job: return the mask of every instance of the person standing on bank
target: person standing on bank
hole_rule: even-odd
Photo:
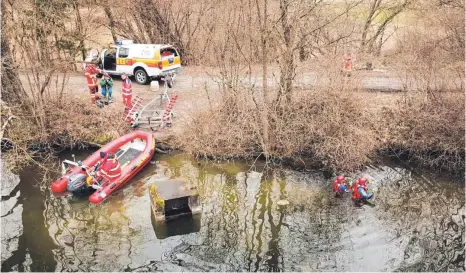
[[[96,102],[99,98],[98,90],[97,75],[97,74],[103,72],[94,65],[96,64],[86,63],[85,71],[85,75],[88,85],[89,92],[91,100],[92,103],[96,103]]]
[[[132,108],[132,83],[131,81],[126,73],[123,73],[122,78],[123,79],[122,86],[122,93],[123,103],[128,110]]]
[[[104,73],[104,75],[100,82],[102,95],[105,99],[107,96],[107,91],[108,93],[108,103],[112,103],[112,95],[113,79],[107,74],[109,73]]]

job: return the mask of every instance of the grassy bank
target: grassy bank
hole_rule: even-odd
[[[199,64],[205,72],[202,76],[214,79],[209,84],[220,87],[215,91],[207,87],[209,81],[202,81],[206,90],[194,89],[195,81],[180,89],[180,98],[186,102],[180,116],[180,131],[173,127],[172,144],[193,155],[222,158],[251,158],[306,159],[337,169],[356,169],[372,161],[379,155],[402,156],[424,165],[451,170],[464,170],[464,61],[464,4],[402,1],[389,6],[376,1],[371,5],[359,1],[331,4],[326,1],[236,2],[201,1],[187,4],[182,1],[170,1],[169,5],[148,1],[145,9],[133,9],[133,1],[124,1],[119,5],[87,2],[29,1],[2,1],[2,34],[2,117],[8,121],[2,128],[2,140],[13,145],[7,156],[18,162],[26,162],[38,154],[49,155],[61,149],[83,146],[87,143],[104,143],[131,130],[120,118],[121,109],[111,108],[99,109],[90,103],[84,78],[75,85],[69,84],[67,71],[81,69],[75,62],[83,59],[90,47],[105,47],[114,39],[132,39],[142,43],[169,43],[178,48],[184,66]],[[377,69],[382,65],[400,80],[407,95],[387,109],[360,89],[364,81],[355,70],[349,82],[343,83],[341,71],[345,63],[344,52],[353,52],[353,69],[373,64]],[[18,68],[27,68],[27,73],[18,76]],[[397,23],[408,16],[402,29]],[[189,116],[185,108],[193,108]],[[309,87],[312,81],[319,87]],[[83,97],[72,95],[81,92]]]
[[[402,156],[406,159],[411,160],[424,166],[445,169],[451,171],[464,171],[465,141],[464,92],[435,93],[423,92],[416,93],[407,95],[403,100],[399,101],[397,109],[384,109],[382,114],[383,116],[381,127],[383,127],[383,144],[381,147],[385,154],[393,156]]]
[[[30,111],[23,111],[18,108],[15,112],[15,117],[10,123],[5,132],[2,150],[9,152],[4,153],[4,158],[17,167],[33,162],[40,163],[52,159],[54,154],[64,149],[81,148],[96,144],[104,144],[121,135],[130,130],[129,126],[121,120],[120,115],[116,115],[114,109],[105,108],[100,110],[96,105],[90,103],[88,96],[84,97],[74,96],[68,93],[65,100],[58,97],[51,97],[45,100],[41,109],[35,109],[32,116]]]
[[[194,156],[222,159],[232,158],[243,159],[253,159],[266,154],[271,160],[282,159],[282,163],[296,163],[342,170],[355,170],[382,157],[393,156],[425,166],[457,172],[464,170],[464,94],[459,92],[414,92],[403,94],[385,94],[381,97],[368,92],[350,89],[317,88],[295,92],[288,104],[267,108],[268,118],[269,138],[265,140],[262,134],[264,122],[261,118],[262,109],[256,106],[247,90],[234,94],[226,93],[209,107],[199,108],[185,122],[171,137],[168,144]],[[5,153],[6,159],[20,164],[29,162],[38,154],[44,159],[53,159],[52,155],[63,149],[84,148],[91,143],[104,144],[132,130],[120,118],[119,105],[111,105],[101,109],[89,102],[88,97],[72,96],[68,94],[65,99],[51,98],[44,103],[43,111],[33,116],[22,116],[20,112],[12,121],[4,137],[14,143],[13,149]]]
[[[176,144],[183,150],[193,155],[204,157],[227,158],[252,158],[265,153],[264,143],[270,158],[309,160],[339,170],[353,170],[373,161],[379,156],[402,156],[406,160],[413,160],[423,165],[453,171],[464,171],[464,93],[438,93],[434,95],[420,92],[410,93],[397,100],[392,107],[379,107],[367,102],[367,93],[353,90],[318,89],[303,91],[295,94],[290,102],[280,107],[272,107],[268,109],[269,139],[264,140],[262,133],[264,121],[260,119],[262,111],[249,101],[251,97],[246,94],[222,98],[220,103],[208,109],[201,110],[194,115],[182,133],[176,135]]]

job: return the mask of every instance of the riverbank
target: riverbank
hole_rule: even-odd
[[[84,98],[71,93],[66,93],[61,98],[55,97],[46,99],[41,108],[31,116],[27,110],[16,109],[14,117],[8,125],[2,140],[2,150],[3,158],[10,163],[11,168],[20,168],[31,163],[41,165],[45,162],[56,160],[55,155],[65,149],[80,149],[106,143],[117,137],[130,131],[129,127],[122,120],[120,115],[115,116],[115,108],[112,104],[108,108],[100,109],[88,101],[89,95]]]
[[[380,94],[351,89],[316,88],[298,91],[288,103],[279,107],[268,109],[268,118],[265,123],[261,115],[262,109],[250,102],[250,92],[237,91],[235,98],[225,96],[210,107],[192,114],[188,123],[179,133],[174,136],[175,142],[182,150],[196,156],[220,159],[237,158],[253,158],[263,155],[277,160],[313,162],[308,165],[337,170],[354,170],[385,156],[394,156],[406,161],[411,161],[423,166],[433,167],[440,171],[451,171],[459,173],[464,172],[464,94],[460,92],[440,92],[433,95],[426,92],[419,92],[384,94],[382,101]],[[267,126],[269,138],[264,140],[263,134],[264,126]]]
[[[378,92],[365,89],[336,87],[335,83],[326,88],[312,85],[295,91],[292,101],[282,107],[268,110],[268,122],[270,133],[267,156],[274,161],[300,166],[304,161],[308,167],[338,170],[353,170],[387,156],[395,156],[407,161],[413,160],[421,165],[449,171],[460,172],[464,170],[464,114],[464,94],[460,92],[438,92],[433,95],[427,92]],[[175,115],[173,127],[153,132],[157,140],[193,156],[220,159],[253,159],[265,155],[263,147],[261,111],[251,100],[254,90],[242,89],[235,93],[234,103],[222,90],[222,86],[213,84],[215,79],[195,68],[187,68],[176,79],[175,86],[168,91],[170,95],[178,95],[179,99],[174,109]],[[53,152],[69,148],[81,148],[95,144],[103,144],[131,130],[130,126],[122,121],[123,109],[119,87],[120,80],[116,78],[113,94],[114,103],[100,109],[89,102],[86,84],[82,75],[70,75],[59,96],[48,98],[42,113],[43,128],[38,128],[37,120],[22,117],[14,121],[9,128],[7,137],[20,148],[6,154],[11,160],[24,161],[25,149],[32,150],[33,155],[39,152]],[[150,91],[149,87],[134,84],[134,96],[142,96],[147,103],[159,93]],[[370,81],[371,77],[367,72],[352,79],[357,82],[363,81],[362,76]],[[26,87],[27,77],[23,75],[21,79]],[[61,80],[57,74],[57,83]]]

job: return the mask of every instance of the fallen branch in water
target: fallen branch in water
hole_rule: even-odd
[[[12,161],[13,165],[19,161],[14,159],[17,158],[23,158],[32,163],[41,169],[46,172],[50,171],[50,166],[46,165],[49,161],[50,163],[51,155],[46,156],[48,157],[44,157],[38,152],[29,150],[20,145],[16,145],[11,139],[7,138],[2,138],[2,141],[6,141],[10,143],[11,143],[11,145],[12,151],[8,153],[5,154],[4,158],[8,160],[9,159],[13,159]],[[35,159],[40,158],[40,161]]]
[[[168,154],[168,152],[160,149],[159,148],[155,148],[156,151],[163,154]]]
[[[103,146],[102,144],[94,143],[96,142],[87,141],[83,141],[83,143],[90,146],[94,146],[100,148],[104,147]]]

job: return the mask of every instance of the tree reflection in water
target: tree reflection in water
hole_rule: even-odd
[[[40,209],[44,219],[34,218],[31,213],[23,213],[23,224],[40,224],[45,233],[36,238],[33,230],[25,229],[26,236],[43,244],[40,249],[28,248],[33,261],[38,261],[38,253],[47,254],[51,271],[129,271],[133,270],[192,271],[363,271],[428,270],[433,271],[464,270],[464,185],[439,180],[427,181],[409,172],[391,168],[365,170],[363,174],[369,176],[379,190],[371,207],[354,208],[349,195],[336,200],[330,191],[330,179],[326,179],[319,173],[302,173],[279,169],[251,171],[245,164],[213,164],[209,162],[196,162],[186,157],[161,156],[160,160],[168,161],[168,166],[149,165],[146,172],[136,177],[133,182],[99,206],[90,205],[86,198],[53,198],[45,191],[34,200],[23,200],[30,211]],[[197,185],[203,209],[200,232],[171,236],[161,240],[157,239],[151,219],[148,178],[155,173],[162,178],[185,178]],[[9,257],[1,263],[11,267],[25,264],[23,260]],[[289,205],[281,207],[276,204],[281,199],[289,200]],[[19,256],[25,257],[25,248],[21,246],[23,253]]]
[[[465,249],[465,227],[464,223],[465,213],[464,193],[458,190],[458,185],[437,178],[435,182],[424,176],[412,178],[400,181],[392,185],[387,185],[380,188],[386,193],[377,200],[379,208],[382,212],[380,218],[390,224],[397,232],[394,238],[404,250],[403,261],[398,268],[403,271],[447,271],[460,269],[464,271]]]

